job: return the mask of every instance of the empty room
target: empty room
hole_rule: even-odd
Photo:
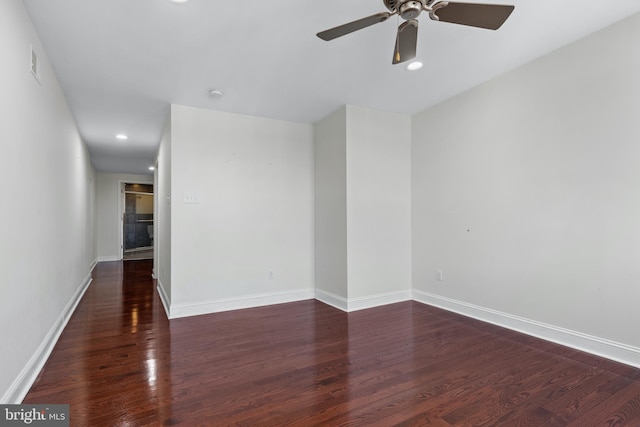
[[[193,0],[3,0],[0,4],[0,127],[3,137],[0,170],[8,193],[0,216],[3,338],[0,345],[0,424],[93,426],[232,425],[255,426],[640,426],[640,119],[640,2],[532,1],[355,0],[348,2],[271,1],[247,4]]]

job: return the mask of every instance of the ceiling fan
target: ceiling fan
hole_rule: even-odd
[[[416,18],[424,11],[429,13],[429,17],[433,20],[482,28],[496,30],[505,22],[514,9],[513,5],[482,4],[431,0],[382,0],[389,12],[382,12],[317,33],[318,38],[328,41],[381,22],[386,21],[390,16],[397,15],[405,20],[398,28],[392,64],[397,64],[415,58],[416,54],[418,23]]]

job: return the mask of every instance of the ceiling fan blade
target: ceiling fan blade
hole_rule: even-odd
[[[317,33],[318,37],[323,40],[328,41],[332,40],[350,33],[387,20],[391,16],[396,13],[383,12],[354,21]]]
[[[410,60],[416,57],[416,53],[418,29],[418,21],[413,19],[406,21],[400,25],[398,29],[392,64],[396,64]]]
[[[496,30],[502,25],[514,10],[514,6],[508,5],[466,3],[448,2],[444,2],[433,4],[433,12],[429,14],[432,19],[444,22],[452,23],[482,28]]]

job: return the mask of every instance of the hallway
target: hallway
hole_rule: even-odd
[[[154,290],[155,284],[151,276],[152,260],[100,263],[93,271],[93,281],[66,327],[45,367],[24,402],[63,402],[71,404],[71,426],[106,426],[129,425],[130,420],[135,420],[132,425],[143,425],[148,422],[154,425],[157,415],[155,408],[149,417],[149,406],[163,398],[167,383],[157,379],[156,373],[158,368],[155,364],[159,359],[161,351],[166,355],[169,347],[169,324],[160,301]]]

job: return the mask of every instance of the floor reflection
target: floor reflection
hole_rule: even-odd
[[[65,329],[42,374],[24,402],[70,403],[72,426],[143,425],[146,419],[150,424],[171,417],[165,406],[171,406],[171,364],[158,362],[158,354],[170,354],[171,339],[168,331],[168,321],[155,291],[155,282],[151,276],[152,260],[100,263],[93,271],[93,281]]]
[[[313,300],[168,320],[151,278],[152,261],[102,263],[95,268],[92,283],[64,331],[39,378],[25,399],[25,403],[69,403],[73,426],[246,425],[342,426],[405,425],[492,425],[508,411],[518,411],[521,416],[552,414],[530,407],[522,396],[537,396],[533,401],[558,402],[551,397],[562,395],[569,402],[589,395],[606,402],[592,411],[622,406],[640,392],[640,371],[583,355],[574,351],[412,301],[347,313]],[[611,384],[612,389],[626,389],[620,398],[600,390],[598,384]],[[582,420],[590,419],[590,408],[579,414]],[[589,382],[594,387],[581,390]],[[595,360],[593,367],[584,363]],[[525,425],[517,422],[502,425]]]

